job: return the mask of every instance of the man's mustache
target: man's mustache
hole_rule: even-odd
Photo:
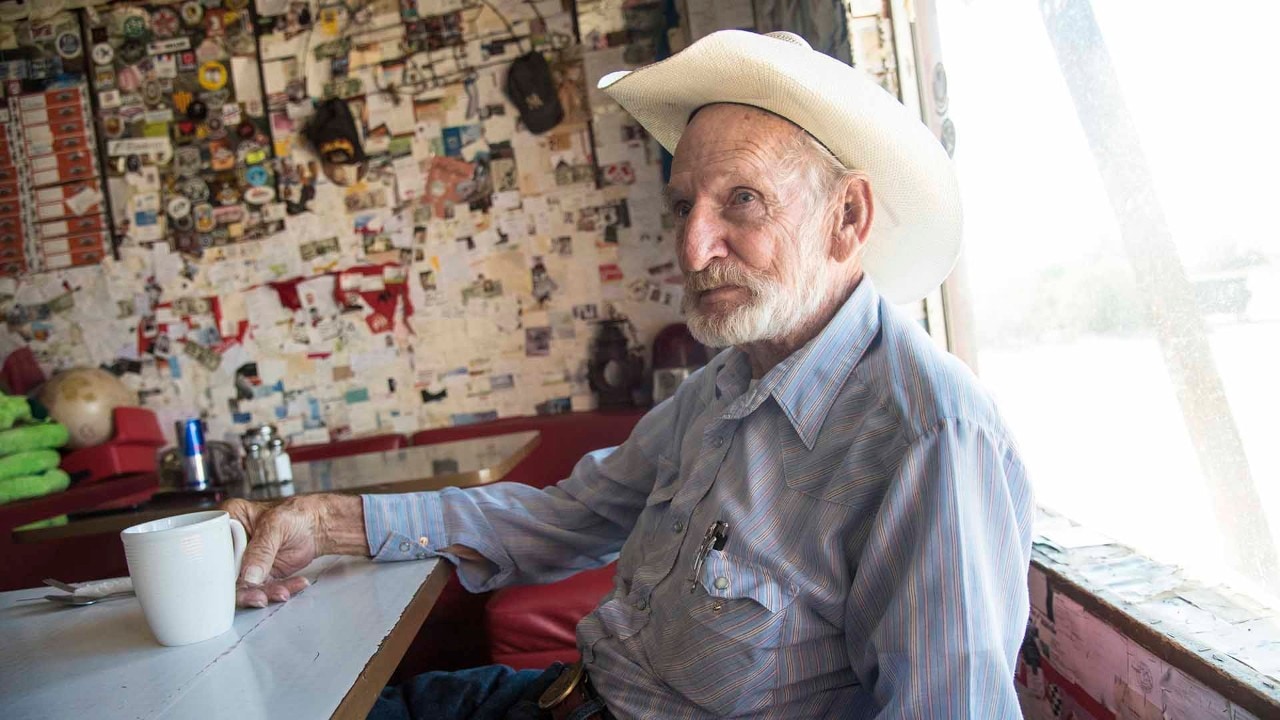
[[[714,264],[700,271],[685,274],[685,288],[687,292],[704,292],[728,285],[741,286],[756,294],[762,283],[757,276],[735,265],[729,264]]]

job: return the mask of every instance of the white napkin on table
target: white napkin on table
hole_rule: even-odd
[[[72,583],[76,589],[73,596],[95,598],[119,592],[133,592],[133,587],[131,577],[124,577],[78,583]]]

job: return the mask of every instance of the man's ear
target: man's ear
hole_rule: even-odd
[[[874,213],[874,204],[869,181],[865,176],[857,175],[846,180],[840,206],[837,210],[836,226],[831,251],[833,259],[842,262],[861,250],[869,235]]]

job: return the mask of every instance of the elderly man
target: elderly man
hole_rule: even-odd
[[[667,196],[678,230],[678,257],[686,277],[685,312],[695,337],[725,350],[642,420],[624,445],[591,453],[559,485],[543,490],[517,484],[394,496],[303,496],[272,508],[238,502],[231,508],[252,532],[239,601],[257,606],[299,590],[306,581],[286,578],[320,553],[347,552],[400,561],[424,554],[446,557],[472,591],[553,580],[618,559],[614,591],[577,626],[582,663],[537,674],[500,668],[426,675],[383,693],[375,717],[857,718],[1007,718],[1020,716],[1013,685],[1014,663],[1026,620],[1031,500],[1022,462],[994,406],[965,367],[941,351],[889,302],[917,299],[941,282],[958,253],[959,213],[954,176],[937,142],[908,112],[861,73],[814,51],[793,35],[727,31],[711,35],[665,62],[603,79],[600,84],[675,154]]]

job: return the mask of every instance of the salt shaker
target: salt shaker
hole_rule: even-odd
[[[291,483],[293,479],[293,475],[291,463],[291,459],[285,447],[284,441],[279,437],[274,437],[269,441],[270,453],[273,463],[277,483]]]

